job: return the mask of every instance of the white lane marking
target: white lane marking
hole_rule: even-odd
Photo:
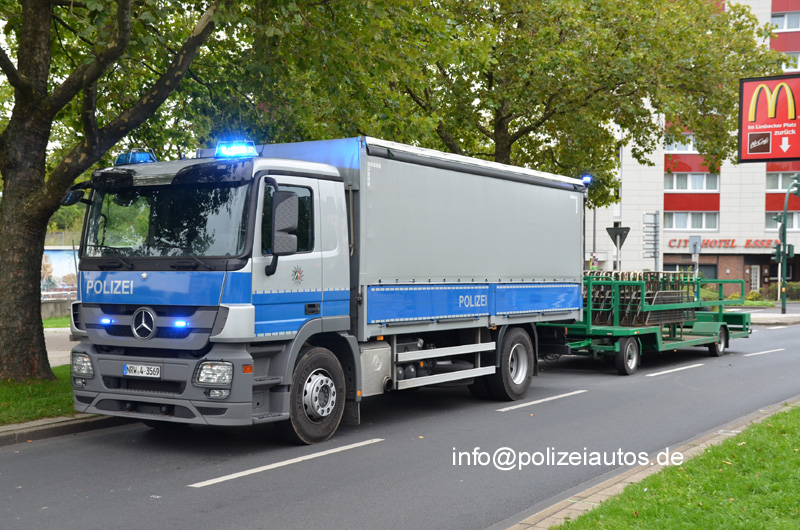
[[[700,363],[696,364],[678,368],[664,371],[645,375],[648,377],[653,377],[672,373],[685,370],[694,368],[704,366],[704,363]]]
[[[344,451],[361,447],[383,441],[385,439],[371,439],[361,442],[324,451],[267,465],[209,480],[189,485],[188,487],[200,488],[262,472],[310,460]]]
[[[563,394],[549,397],[538,400],[532,401],[495,410],[499,412],[504,412],[516,409],[534,405],[558,399],[571,396],[576,395],[587,392],[589,390],[580,390],[572,392]]]
[[[779,326],[766,327],[765,329],[771,330],[784,329],[788,327],[787,325],[777,325]]]
[[[785,350],[786,349],[782,348],[780,349],[776,349],[759,352],[742,355],[745,357],[755,356],[772,353],[776,352],[785,351]]]

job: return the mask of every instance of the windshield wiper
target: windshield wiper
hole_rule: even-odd
[[[112,269],[117,269],[123,266],[128,270],[134,269],[134,265],[120,256],[117,255],[106,256],[117,261],[108,261],[102,262],[97,265],[101,270]],[[105,246],[90,245],[99,248],[110,248]]]
[[[173,263],[170,264],[170,267],[174,269],[184,268],[193,269],[197,269],[197,264],[201,265],[208,270],[214,270],[217,268],[215,266],[207,262],[200,259],[195,255],[190,253],[186,253],[185,256],[180,256],[190,258],[196,262],[196,264],[190,262],[186,260],[177,260]]]

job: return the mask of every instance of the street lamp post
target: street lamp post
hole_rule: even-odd
[[[788,207],[789,197],[793,189],[796,195],[800,195],[800,173],[794,175],[792,183],[787,186],[782,217],[779,227],[779,258],[780,276],[779,281],[781,301],[781,313],[786,314],[786,271],[787,265],[786,260],[791,248],[791,253],[793,257],[793,246],[789,246],[786,240],[788,215]]]

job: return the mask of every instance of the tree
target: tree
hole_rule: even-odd
[[[384,3],[384,17],[363,16],[375,13],[327,11],[331,1],[305,11],[306,32],[280,35],[278,48],[293,50],[293,56],[281,56],[283,70],[292,73],[281,85],[289,105],[299,118],[308,116],[304,131],[315,137],[363,133],[576,177],[589,170],[596,178],[589,195],[592,206],[614,203],[619,147],[630,144],[636,160],[646,164],[657,144],[678,139],[683,131],[691,129],[712,171],[734,154],[739,79],[780,73],[781,55],[769,49],[770,26],[761,26],[747,8],[727,2],[723,12],[716,1],[658,0],[643,3],[624,0],[493,0],[440,0],[434,5],[398,1]],[[326,45],[317,56],[309,52],[324,34]],[[294,101],[315,101],[313,106],[298,109]],[[255,100],[271,101],[256,90]]]
[[[1,3],[0,10],[6,23],[4,31],[11,55],[0,47],[0,68],[13,92],[13,111],[0,125],[0,172],[3,182],[3,198],[0,204],[0,261],[4,270],[0,278],[0,289],[5,295],[0,310],[0,379],[53,378],[47,358],[41,321],[39,278],[47,224],[66,189],[115,145],[149,118],[178,86],[225,10],[218,0],[201,9],[164,2],[139,2],[133,9],[130,0],[118,0],[114,6],[94,0],[81,2],[38,0]],[[181,43],[171,49],[154,45],[167,34],[171,42]]]

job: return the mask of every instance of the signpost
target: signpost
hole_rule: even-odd
[[[613,227],[607,227],[606,229],[617,249],[617,259],[615,269],[620,272],[621,268],[621,248],[630,230],[630,227],[622,227],[617,226]]]
[[[660,268],[660,211],[652,213],[647,212],[643,214],[644,219],[643,222],[644,237],[643,246],[643,259],[651,258],[655,258],[655,265],[654,270],[659,272]]]
[[[800,94],[800,74],[744,79],[740,80],[740,100],[738,156],[739,162],[758,162],[800,160],[800,137],[797,112],[796,94]]]

